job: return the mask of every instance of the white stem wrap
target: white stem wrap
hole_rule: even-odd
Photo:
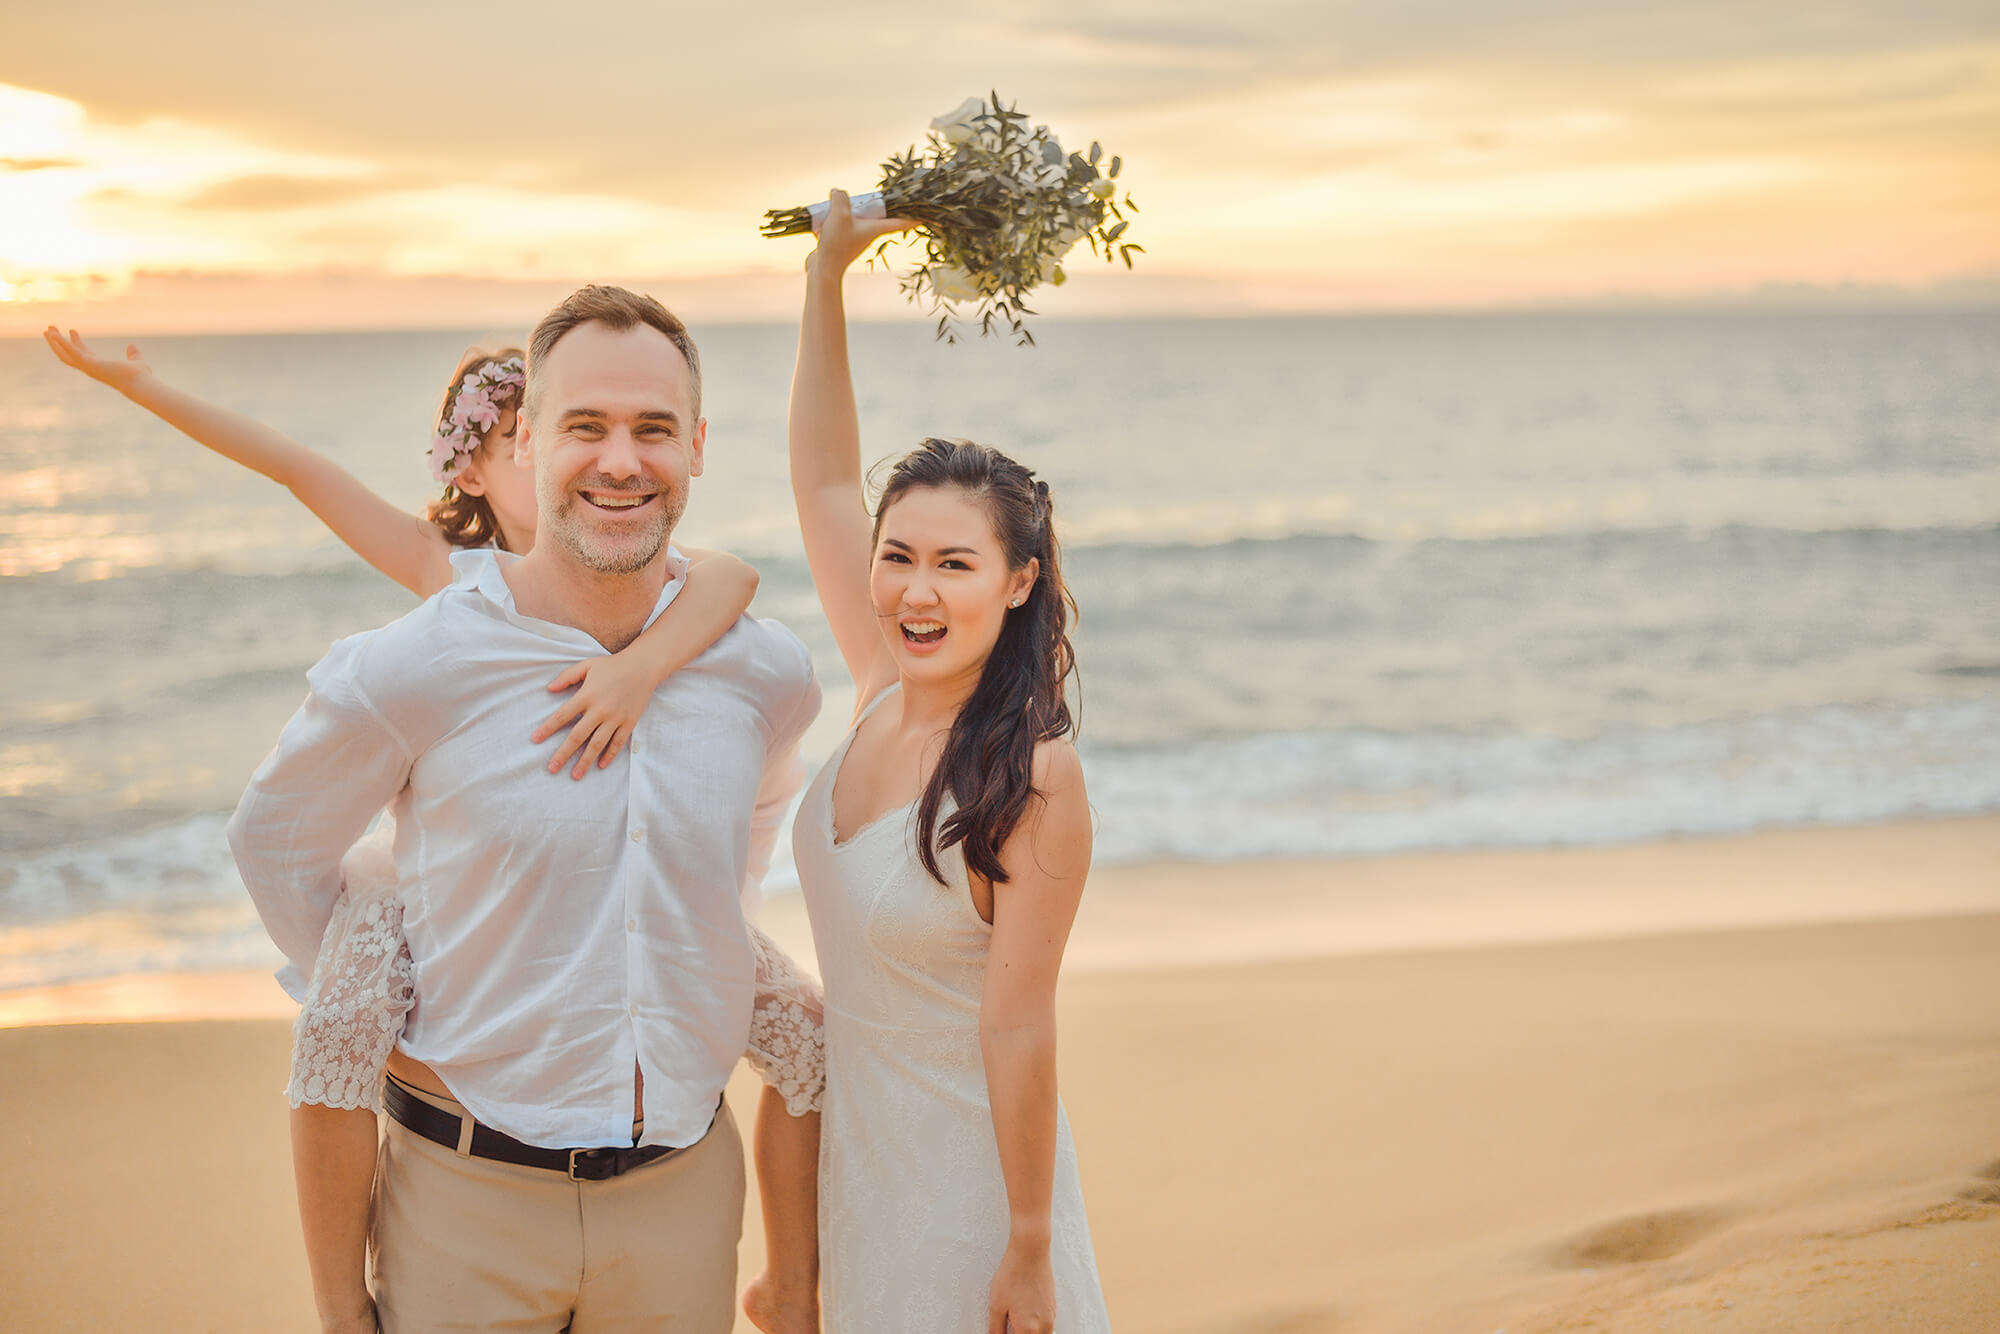
[[[886,206],[881,191],[852,196],[850,202],[852,216],[857,219],[881,219],[887,216]],[[819,231],[830,209],[830,201],[821,201],[808,207],[815,234]]]

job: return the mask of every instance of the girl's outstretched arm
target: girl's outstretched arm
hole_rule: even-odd
[[[912,224],[898,218],[859,223],[852,217],[847,195],[835,190],[816,251],[808,258],[806,292],[788,419],[790,476],[806,554],[825,615],[857,689],[857,710],[894,676],[870,600],[871,524],[863,492],[858,417],[849,366],[842,280],[854,260],[882,237]]]
[[[576,761],[571,777],[579,780],[593,767],[608,766],[624,748],[656,687],[716,642],[748,608],[760,581],[754,568],[730,554],[690,548],[687,584],[666,610],[625,650],[608,656],[585,659],[561,673],[547,688],[551,691],[576,690],[533,734],[532,740],[539,744],[574,719],[574,724],[548,763],[549,772],[558,774],[573,755]]]
[[[132,343],[121,360],[94,354],[74,329],[66,335],[50,326],[43,337],[63,363],[112,388],[214,452],[284,485],[336,535],[374,568],[423,598],[450,583],[449,545],[438,527],[389,503],[335,463],[271,427],[165,384]]]

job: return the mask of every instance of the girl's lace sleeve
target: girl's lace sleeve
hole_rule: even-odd
[[[302,1007],[294,1025],[294,1046],[288,1097],[293,1108],[308,1103],[346,1109],[376,1109],[382,1070],[414,1001],[411,957],[402,929],[402,904],[393,895],[370,892],[376,887],[350,872],[325,935]]]
[[[762,1080],[782,1094],[789,1114],[795,1117],[820,1110],[825,1083],[824,1013],[822,992],[769,937],[752,925],[749,934],[756,965],[756,987],[747,1058]]]

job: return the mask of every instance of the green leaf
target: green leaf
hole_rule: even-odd
[[[1106,174],[1110,178],[1115,179],[1119,174],[1122,168],[1122,158],[1114,154]]]
[[[1113,242],[1129,228],[1129,221],[1121,221],[1106,234],[1105,239],[1109,242]]]
[[[1141,211],[1132,198],[1128,193],[1124,201],[1124,206],[1135,213]]]
[[[1088,160],[1090,165],[1095,166],[1102,156],[1103,151],[1100,143],[1093,141],[1089,149]]]

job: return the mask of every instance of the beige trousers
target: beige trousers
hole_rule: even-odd
[[[742,1226],[745,1186],[743,1145],[726,1104],[703,1140],[679,1153],[605,1182],[573,1182],[555,1172],[461,1155],[388,1120],[378,1168],[371,1254],[383,1334],[427,1334],[431,1331],[512,1331],[583,1334],[671,1330],[678,1334],[727,1334],[734,1322],[737,1248]],[[454,1101],[422,1095],[437,1106],[465,1115]]]

